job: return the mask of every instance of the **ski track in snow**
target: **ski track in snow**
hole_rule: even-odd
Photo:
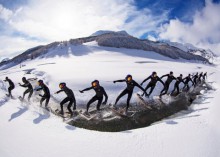
[[[15,98],[21,95],[25,89],[18,86],[18,84],[24,75],[28,78],[38,77],[48,83],[52,94],[58,90],[58,83],[65,81],[67,85],[73,89],[77,100],[77,104],[85,104],[94,94],[94,90],[80,94],[77,90],[89,87],[92,80],[99,79],[102,86],[104,86],[109,96],[109,102],[113,102],[117,96],[125,87],[124,83],[113,84],[112,81],[118,79],[123,79],[128,73],[132,74],[135,80],[140,83],[144,79],[150,75],[153,70],[157,71],[159,76],[172,70],[176,76],[183,72],[184,75],[199,71],[208,71],[209,75],[208,80],[216,90],[203,94],[203,100],[195,101],[193,105],[187,111],[183,111],[166,119],[155,123],[148,127],[139,129],[131,130],[115,133],[106,133],[82,129],[67,125],[59,118],[53,115],[45,114],[43,110],[39,108],[39,104],[35,98],[31,105],[23,104],[17,99],[13,100],[9,100],[5,95],[7,83],[1,82],[0,85],[0,156],[5,157],[58,157],[62,156],[69,157],[95,156],[116,157],[132,156],[145,157],[166,157],[170,156],[187,157],[215,157],[220,156],[220,133],[219,114],[220,108],[219,103],[220,99],[219,96],[220,74],[219,65],[215,67],[199,64],[200,69],[197,68],[198,64],[194,63],[174,62],[167,60],[156,59],[152,57],[144,58],[124,54],[124,49],[119,52],[112,53],[105,50],[96,52],[95,45],[91,44],[90,50],[95,52],[82,56],[71,56],[68,58],[62,58],[58,57],[45,59],[41,59],[24,63],[26,66],[21,68],[15,67],[0,72],[0,77],[2,80],[7,76],[15,82],[16,87],[13,93]],[[163,86],[159,83],[152,95],[157,95]],[[58,102],[64,98],[64,94],[52,95]],[[147,64],[138,64],[135,62],[144,60],[150,63]],[[30,74],[25,74],[25,69],[33,69]],[[71,53],[77,53],[75,49],[71,49]],[[173,82],[169,90],[170,92],[173,87]],[[131,102],[136,100],[134,95]],[[135,88],[135,92],[140,91]],[[91,107],[95,107],[94,103]],[[121,102],[125,100],[124,97]]]

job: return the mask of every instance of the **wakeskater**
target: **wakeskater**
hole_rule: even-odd
[[[23,96],[23,98],[22,96],[20,100],[23,101],[25,96],[25,95],[29,93],[28,97],[28,101],[30,101],[30,99],[33,93],[33,88],[31,84],[26,78],[27,77],[23,77],[22,80],[22,81],[24,84],[19,83],[20,86],[25,88],[29,88],[28,89],[24,91]]]
[[[7,96],[12,98],[13,97],[11,91],[12,93],[12,91],[15,87],[14,82],[13,84],[12,80],[7,77],[6,77],[4,81],[9,83],[8,92],[8,94],[6,94]]]
[[[158,77],[156,72],[152,72],[152,73],[149,77],[142,81],[144,82],[141,83],[141,87],[144,83],[145,82],[150,79],[150,81],[144,90],[144,93],[141,95],[144,96],[144,94],[149,97],[153,91],[158,81],[162,83],[163,85],[164,86],[165,86],[164,82]],[[145,94],[149,88],[151,88],[149,93],[147,94]]]
[[[88,91],[92,89],[96,92],[96,95],[91,98],[87,104],[86,113],[88,113],[90,105],[96,101],[98,101],[96,108],[99,112],[101,104],[105,105],[107,103],[108,97],[108,96],[104,88],[101,86],[100,85],[98,80],[94,80],[91,84],[93,86],[84,89],[79,91],[81,92],[79,93],[84,93],[84,91]],[[103,96],[105,96],[105,99],[103,103],[103,100]]]
[[[40,104],[41,108],[42,106],[42,104],[45,100],[45,108],[48,108],[48,104],[50,99],[50,91],[48,87],[44,84],[43,80],[38,80],[37,84],[41,87],[35,90],[38,91],[43,90],[44,94],[43,95],[39,94],[39,96],[41,97]]]
[[[127,100],[127,104],[126,108],[125,113],[127,113],[129,106],[131,97],[132,97],[134,87],[137,87],[142,90],[145,94],[146,96],[147,94],[144,90],[137,82],[133,80],[132,75],[127,75],[125,79],[113,81],[113,83],[120,82],[126,82],[127,86],[126,89],[124,89],[116,99],[114,106],[116,106],[116,105],[120,99],[122,97],[127,94],[128,94]]]
[[[73,111],[71,109],[72,104],[74,104],[73,110],[76,110],[76,102],[74,94],[72,90],[66,86],[66,83],[60,83],[59,86],[60,90],[54,93],[57,94],[61,92],[64,92],[67,96],[67,97],[63,99],[60,103],[60,107],[61,109],[58,113],[58,114],[63,115],[64,115],[63,105],[68,102],[69,102],[68,106],[67,107],[68,110],[70,115],[72,116],[73,115]]]
[[[170,84],[173,80],[177,80],[176,79],[173,75],[173,74],[172,70],[169,74],[163,75],[160,79],[164,78],[162,77],[167,77],[167,80],[165,81],[163,90],[160,92],[160,97],[163,95],[167,94]]]

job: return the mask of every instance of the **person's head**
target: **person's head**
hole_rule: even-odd
[[[6,77],[5,80],[8,80],[10,78]]]
[[[43,80],[38,80],[38,82],[37,82],[39,86],[42,86],[44,84]]]
[[[181,79],[183,76],[181,73],[180,75]]]
[[[97,80],[95,80],[91,82],[92,87],[93,87],[95,88],[99,86],[99,81]]]
[[[24,82],[28,81],[26,79],[26,77],[22,77],[22,81]]]
[[[173,71],[170,71],[170,75],[173,76]]]
[[[188,74],[188,77],[191,77],[191,74]]]
[[[132,75],[128,74],[125,79],[127,79],[125,80],[129,82],[132,81]]]
[[[65,87],[66,87],[66,83],[63,82],[59,84],[59,88],[62,89]]]
[[[200,75],[203,75],[203,72],[201,72]]]
[[[154,70],[154,72],[152,72],[152,76],[155,77],[157,76],[157,74]]]

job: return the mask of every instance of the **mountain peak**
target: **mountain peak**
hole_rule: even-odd
[[[129,37],[129,34],[124,30],[120,31],[116,31],[104,30],[100,30],[98,31],[97,31],[91,35],[89,36],[97,36],[110,33],[116,33],[124,35],[128,35]]]

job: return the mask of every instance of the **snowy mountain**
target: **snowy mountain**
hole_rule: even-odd
[[[1,69],[7,68],[21,63],[27,60],[32,59],[39,58],[60,56],[75,55],[82,55],[86,52],[80,52],[83,54],[74,54],[74,51],[77,50],[77,46],[83,46],[83,44],[90,42],[97,42],[99,49],[106,49],[106,47],[119,48],[123,49],[124,48],[132,50],[143,50],[147,52],[153,53],[154,52],[169,58],[177,60],[193,61],[197,61],[205,63],[209,63],[208,59],[207,59],[199,54],[195,53],[196,54],[186,52],[176,47],[171,46],[160,42],[155,42],[147,40],[143,40],[130,36],[124,31],[120,32],[97,31],[96,36],[85,37],[85,38],[72,39],[68,41],[56,42],[43,46],[40,46],[30,49],[6,62],[0,64]],[[84,46],[85,51],[89,51],[86,45]]]
[[[200,48],[198,48],[192,45],[193,44],[185,43],[185,44],[174,42],[169,42],[168,41],[164,42],[164,43],[177,48],[181,49],[182,51],[197,55],[201,56],[207,59],[211,62],[213,62],[213,61],[217,56],[216,54],[209,49],[205,49],[207,50]]]

